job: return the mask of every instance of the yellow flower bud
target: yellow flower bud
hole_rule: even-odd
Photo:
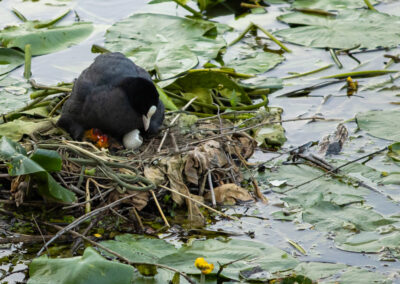
[[[212,272],[214,268],[214,265],[212,264],[207,263],[207,262],[204,258],[200,257],[196,259],[194,264],[197,269],[201,270],[202,274],[208,274]]]

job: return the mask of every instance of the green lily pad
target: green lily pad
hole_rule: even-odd
[[[394,249],[398,248],[400,241],[400,232],[397,230],[392,233],[388,234],[380,234],[377,232],[362,232],[358,234],[353,235],[349,237],[344,236],[336,239],[336,246],[341,249],[347,251],[356,252],[377,253],[381,251],[385,248],[389,248]]]
[[[46,256],[44,256],[34,259],[29,266],[30,279],[28,281],[29,284],[48,284],[52,283],[73,284],[82,284],[91,283],[102,284],[115,283],[128,284],[132,283],[134,271],[133,267],[122,263],[106,260],[96,252],[93,248],[90,247],[85,250],[83,256],[68,258],[61,258],[51,259]]]
[[[293,9],[294,8],[303,8],[312,9],[333,10],[352,9],[357,8],[365,8],[367,7],[364,1],[365,0],[350,0],[352,1],[346,0],[295,0],[292,4]],[[373,0],[372,0],[370,4],[375,4],[378,2]]]
[[[347,265],[338,263],[339,264],[333,263],[324,263],[314,262],[310,262],[308,263],[301,263],[293,270],[299,275],[306,275],[314,281],[318,282],[321,278],[325,278],[333,275],[348,267]]]
[[[284,60],[284,57],[280,55],[275,53],[258,51],[250,50],[242,50],[237,57],[230,61],[226,63],[226,67],[234,68],[236,72],[241,73],[253,75],[263,73],[273,68]]]
[[[222,241],[211,239],[203,241],[195,241],[178,249],[162,240],[150,239],[125,235],[117,238],[116,241],[111,241],[101,242],[108,248],[115,251],[133,261],[164,264],[189,274],[199,275],[201,272],[193,265],[197,257],[205,257],[208,262],[217,265],[217,262],[226,263],[243,258],[247,256],[247,259],[237,261],[225,268],[220,276],[238,280],[240,271],[257,266],[267,270],[271,273],[291,269],[297,265],[298,261],[283,251],[272,246],[253,241],[235,240]],[[215,268],[211,275],[217,273]]]
[[[398,32],[400,29],[400,17],[377,12],[369,10],[341,10],[337,16],[328,16],[304,13],[298,12],[286,14],[278,17],[279,20],[291,25],[297,25],[295,27],[277,31],[274,34],[289,42],[305,46],[320,48],[336,48],[338,49],[358,47],[368,49],[373,49],[379,47],[397,47],[400,43],[400,35]]]
[[[30,44],[31,46],[32,55],[42,55],[65,49],[86,39],[93,32],[93,25],[90,23],[77,23],[67,26],[52,26],[40,28],[41,23],[42,24],[46,25],[46,23],[37,21],[27,21],[16,26],[9,26],[0,31],[0,39],[2,46],[10,48],[15,47],[24,50],[26,44]]]
[[[0,75],[5,74],[13,70],[18,67],[24,63],[24,54],[16,50],[7,48],[0,48]]]
[[[9,176],[15,176],[30,175],[32,179],[32,183],[36,185],[40,194],[45,198],[58,202],[69,203],[74,202],[76,199],[75,194],[58,184],[48,172],[49,171],[57,171],[61,170],[62,162],[61,158],[57,152],[48,150],[38,149],[29,158],[27,155],[25,149],[15,142],[6,137],[3,136],[0,141],[0,160],[7,161]]]
[[[149,71],[157,71],[158,76],[164,80],[178,75],[196,66],[199,60],[208,60],[216,57],[220,49],[227,45],[221,34],[228,29],[227,26],[206,21],[178,17],[160,14],[149,14],[135,14],[123,20],[116,23],[107,30],[105,46],[109,50],[122,52],[136,63]]]
[[[359,128],[365,131],[372,136],[388,140],[400,141],[400,129],[397,124],[398,121],[400,121],[400,111],[396,110],[391,110],[387,111],[371,111],[363,113],[356,114],[356,120]]]
[[[0,98],[1,96],[0,105],[0,113],[3,114],[19,109],[25,106],[28,101],[30,100],[29,96],[29,92],[31,88],[30,84],[25,81],[20,80],[12,77],[6,77],[0,80]]]

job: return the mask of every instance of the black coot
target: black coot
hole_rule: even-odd
[[[125,135],[136,129],[140,130],[142,134],[156,134],[164,119],[164,106],[153,83],[149,74],[143,69],[135,64],[121,53],[107,53],[98,56],[92,65],[85,69],[75,82],[71,96],[64,104],[61,116],[57,124],[68,131],[74,139],[82,139],[85,131],[92,128],[100,129],[104,133],[122,141]]]

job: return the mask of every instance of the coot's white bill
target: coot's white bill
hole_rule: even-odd
[[[154,104],[153,106],[151,106],[147,113],[147,114],[142,116],[144,128],[145,131],[147,131],[150,125],[151,118],[157,110],[157,108]]]

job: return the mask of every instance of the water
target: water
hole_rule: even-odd
[[[32,69],[33,79],[42,84],[54,84],[62,81],[71,83],[97,56],[90,51],[92,44],[103,45],[105,32],[111,24],[136,12],[153,12],[184,16],[186,12],[172,3],[166,3],[155,5],[147,5],[145,0],[83,0],[71,1],[41,0],[37,2],[9,0],[2,0],[0,4],[0,28],[20,22],[11,12],[11,8],[16,8],[29,19],[45,20],[58,16],[68,8],[73,8],[76,14],[70,13],[60,24],[73,21],[77,15],[81,20],[92,22],[97,26],[90,38],[80,44],[56,53],[35,57],[32,61]],[[327,75],[360,70],[384,69],[384,54],[400,55],[400,48],[389,50],[357,54],[356,57],[363,63],[361,67],[353,60],[346,56],[339,56],[344,68],[340,70],[335,66],[314,75],[285,81],[286,87],[270,96],[270,105],[284,108],[283,119],[295,118],[299,116],[308,117],[321,114],[326,118],[344,121],[351,120],[356,113],[376,109],[395,109],[399,107],[389,103],[400,100],[393,91],[361,91],[355,96],[347,97],[345,89],[341,90],[342,84],[336,84],[316,90],[306,97],[288,98],[279,96],[293,89],[299,89],[308,84],[316,84],[322,81],[317,78]],[[276,206],[257,203],[248,207],[230,208],[227,213],[243,213],[265,217],[270,220],[263,220],[245,217],[240,222],[226,221],[217,222],[211,229],[223,229],[240,233],[254,231],[254,240],[274,245],[290,253],[296,252],[288,243],[287,239],[298,241],[308,252],[308,256],[299,256],[299,260],[336,262],[365,267],[376,267],[376,271],[388,274],[394,273],[400,269],[400,262],[380,262],[377,255],[344,252],[335,248],[332,240],[327,239],[324,233],[313,230],[298,230],[294,223],[273,221],[270,214],[280,209]],[[307,72],[333,62],[327,51],[286,44],[294,52],[285,54],[286,61],[273,70],[267,73],[267,76],[285,77],[290,71]],[[296,147],[312,140],[317,140],[334,131],[339,121],[323,121],[311,123],[304,121],[283,123],[286,133],[287,141],[285,148]],[[275,20],[276,16],[282,13],[281,9],[283,6],[270,6],[267,14],[253,15],[236,20],[230,14],[214,19],[228,24],[242,31],[252,21],[272,30],[288,26]],[[364,154],[356,153],[361,147],[367,154],[390,142],[364,136],[345,145],[343,156],[348,160]],[[382,195],[371,192],[366,201],[383,214],[399,213],[399,206]],[[400,1],[386,1],[389,3],[377,6],[380,11],[400,15]],[[258,151],[252,161],[263,161],[271,156]],[[279,195],[269,192],[267,196],[272,204],[279,201]],[[389,77],[383,76],[376,79],[362,79],[358,82],[363,85]],[[350,121],[346,123],[351,135],[355,135],[356,126],[354,122]],[[374,167],[385,167],[378,159],[368,162]],[[22,76],[23,66],[12,72],[12,76]],[[11,282],[20,280],[20,274],[6,279]],[[46,5],[46,3],[66,3],[63,7]],[[249,234],[244,234],[236,238],[249,239]],[[392,69],[399,69],[399,64],[393,64]],[[5,250],[0,252],[0,256],[10,251]],[[232,40],[232,35],[227,41]]]

